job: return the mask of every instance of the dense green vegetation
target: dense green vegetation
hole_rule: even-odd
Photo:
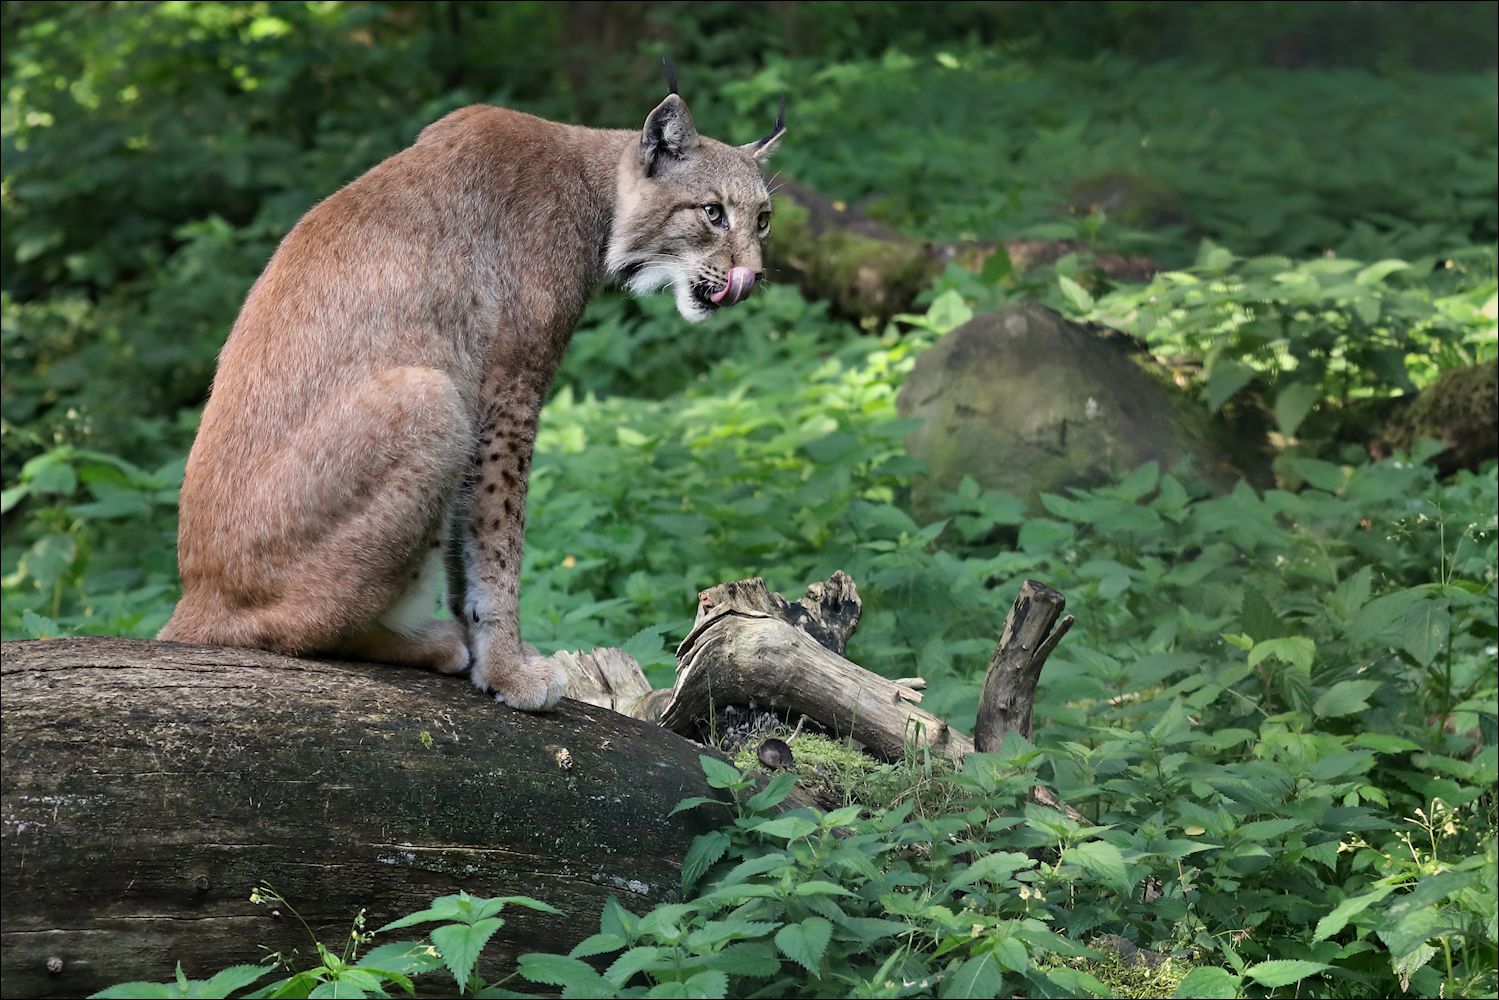
[[[905,773],[923,794],[824,816],[772,816],[773,794],[747,799],[737,825],[698,844],[686,868],[688,901],[638,920],[612,907],[584,956],[623,953],[603,975],[557,956],[521,964],[531,982],[656,995],[1073,995],[1098,988],[1085,943],[1114,933],[1194,966],[1181,995],[1482,995],[1496,988],[1497,506],[1496,464],[1439,481],[1428,445],[1376,464],[1359,445],[1370,412],[1455,366],[1494,359],[1499,119],[1491,46],[1462,47],[1490,27],[1492,5],[1435,5],[1422,33],[1392,5],[1279,5],[1074,5],[939,5],[915,20],[903,4],[704,7],[700,20],[657,6],[628,43],[580,34],[563,4],[6,4],[2,231],[3,635],[154,634],[175,601],[175,490],[220,344],[245,291],[298,214],[455,106],[486,99],[569,120],[633,127],[661,90],[653,63],[669,45],[702,130],[742,141],[763,134],[780,93],[789,94],[791,132],[776,167],[911,234],[944,239],[1073,238],[1090,248],[1030,274],[948,269],[915,317],[872,333],[841,323],[790,288],[772,288],[698,328],[682,323],[669,302],[601,294],[584,318],[545,413],[534,467],[521,607],[526,638],[547,649],[626,644],[663,685],[699,588],[755,574],[789,594],[842,568],[857,581],[867,609],[849,656],[876,671],[929,678],[928,706],[966,728],[998,625],[1025,576],[1063,589],[1078,623],[1043,675],[1035,742],[972,758],[957,776]],[[1176,362],[1208,404],[1258,412],[1278,436],[1280,490],[1207,497],[1187,468],[1122,470],[1114,486],[1045,500],[1042,510],[964,482],[937,523],[918,524],[901,504],[919,467],[905,456],[893,396],[920,349],[971,314],[1021,297],[1130,331]],[[1143,251],[1176,268],[1145,287],[1110,286],[1090,253]],[[444,947],[439,961],[394,966],[394,948],[363,964],[409,975],[446,967],[464,983],[480,941]],[[1084,812],[1086,826],[1022,804],[1038,781]],[[356,958],[331,954],[284,995],[305,995]],[[477,900],[431,911],[470,928],[498,919]],[[1302,69],[1276,67],[1287,34],[1300,38]],[[1211,41],[1228,30],[1245,43],[1229,56]],[[1433,65],[1437,45],[1463,64]]]

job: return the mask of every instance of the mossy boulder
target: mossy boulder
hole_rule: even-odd
[[[1370,449],[1378,458],[1399,451],[1409,452],[1418,437],[1440,440],[1448,449],[1435,459],[1440,473],[1447,476],[1462,468],[1476,471],[1482,463],[1495,458],[1499,450],[1499,359],[1492,359],[1475,365],[1450,369],[1423,390],[1409,406],[1391,418]]]
[[[1176,386],[1139,343],[1119,333],[1081,326],[1038,304],[1026,303],[981,315],[944,336],[918,358],[896,401],[901,417],[925,417],[925,425],[906,437],[907,453],[926,462],[928,473],[913,480],[913,509],[926,520],[939,516],[942,492],[954,492],[966,474],[987,489],[1000,490],[1024,499],[1039,512],[1038,494],[1104,485],[1116,474],[1155,460],[1164,471],[1190,455],[1192,476],[1201,489],[1225,493],[1243,477],[1261,489],[1273,485],[1266,440],[1230,426]]]

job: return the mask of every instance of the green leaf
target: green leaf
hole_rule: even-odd
[[[1066,849],[1063,853],[1063,859],[1078,864],[1128,893],[1130,887],[1121,853],[1118,847],[1104,841],[1089,841]]]
[[[1012,274],[1013,264],[1005,245],[1001,244],[985,260],[980,275],[980,280],[987,284],[995,284]]]
[[[981,998],[987,1000],[998,997],[1002,979],[998,959],[991,953],[968,959],[942,981],[938,996],[944,998]]]
[[[742,774],[730,764],[713,757],[705,755],[699,755],[699,761],[710,787],[727,789],[741,787],[745,780]]]
[[[1392,884],[1377,887],[1370,892],[1344,899],[1335,907],[1333,911],[1320,919],[1312,941],[1322,941],[1341,931],[1351,917],[1380,901],[1393,892],[1398,887]]]
[[[40,538],[23,557],[22,565],[26,573],[43,589],[51,588],[58,580],[72,568],[78,557],[77,545],[72,535],[53,533]]]
[[[1346,751],[1335,752],[1319,759],[1308,768],[1308,775],[1315,781],[1326,782],[1349,773],[1362,773],[1368,769],[1367,762],[1375,755],[1373,750]]]
[[[676,665],[675,655],[663,647],[663,635],[678,628],[678,623],[668,622],[645,628],[634,634],[620,647],[622,651],[634,657],[642,668],[660,665]]]
[[[202,998],[226,998],[231,993],[244,988],[276,970],[263,965],[238,965],[224,969],[203,983],[195,992],[195,996]]]
[[[706,1000],[721,1000],[727,996],[728,988],[728,979],[726,974],[719,970],[707,970],[689,977],[683,985],[685,989],[681,996]]]
[[[574,947],[569,953],[569,957],[576,958],[584,958],[619,950],[629,943],[626,939],[616,934],[604,933],[597,933],[587,938]]]
[[[927,322],[930,328],[937,332],[944,334],[972,320],[973,312],[956,290],[950,289],[938,296],[931,304],[926,315]]]
[[[1244,975],[1269,988],[1275,988],[1289,985],[1309,976],[1315,975],[1331,967],[1327,964],[1302,960],[1271,960],[1254,964],[1245,969]]]
[[[430,935],[434,944],[442,954],[445,964],[460,986],[467,983],[479,953],[490,938],[504,923],[502,919],[492,917],[479,920],[472,924],[451,924],[433,929]]]
[[[1057,275],[1058,283],[1066,299],[1078,314],[1087,314],[1093,310],[1095,302],[1091,294],[1074,280],[1064,275]]]
[[[706,957],[707,964],[732,976],[769,977],[780,971],[781,962],[771,941],[751,941],[733,944],[714,954]]]
[[[749,811],[765,811],[773,808],[786,798],[793,788],[797,779],[797,775],[793,773],[783,773],[772,779],[764,789],[753,796],[744,804]]]
[[[715,884],[714,894],[725,893],[748,887],[735,885],[748,878],[777,868],[794,864],[790,856],[780,851],[745,860],[736,865]]]
[[[830,812],[822,816],[819,825],[824,829],[831,829],[847,825],[856,821],[864,810],[862,806],[856,805],[851,805]]]
[[[1329,492],[1336,493],[1344,487],[1346,478],[1344,471],[1341,467],[1328,462],[1312,459],[1301,458],[1291,460],[1290,464],[1293,470],[1314,487]]]
[[[600,933],[614,935],[629,941],[634,940],[638,935],[639,919],[620,905],[616,897],[611,895],[606,901],[600,917]]]
[[[723,857],[731,843],[730,833],[722,830],[718,830],[695,837],[683,861],[681,875],[683,890],[688,889],[697,882],[710,866]]]
[[[1393,753],[1420,749],[1419,745],[1410,740],[1392,735],[1366,732],[1358,735],[1351,741],[1352,745],[1368,747],[1377,751]]]
[[[1395,259],[1385,259],[1364,267],[1355,277],[1354,282],[1359,285],[1370,285],[1382,282],[1385,277],[1398,270],[1408,269],[1412,266],[1403,260]]]
[[[591,967],[581,960],[553,954],[530,953],[520,956],[517,967],[519,974],[532,982],[548,985],[562,986],[566,989],[575,990],[581,995],[603,998],[614,998],[618,992],[615,984],[601,976]]]
[[[655,965],[661,957],[662,948],[653,946],[642,946],[629,949],[617,958],[603,974],[612,983],[622,987],[636,974]]]
[[[1046,970],[1043,977],[1060,990],[1059,996],[1075,997],[1092,996],[1112,999],[1115,995],[1109,988],[1094,977],[1081,970],[1065,967]]]
[[[1240,613],[1241,623],[1245,633],[1257,642],[1282,637],[1285,632],[1284,624],[1269,602],[1258,590],[1247,589],[1244,595]]]
[[[1299,827],[1307,825],[1307,821],[1299,819],[1272,819],[1247,823],[1240,827],[1238,832],[1247,839],[1256,841],[1271,840],[1279,837]]]
[[[1277,395],[1275,406],[1275,416],[1281,434],[1287,437],[1292,437],[1316,403],[1322,399],[1323,392],[1320,386],[1297,382],[1289,385]]]
[[[359,966],[388,969],[410,977],[443,968],[444,963],[440,955],[430,944],[424,942],[403,941],[384,944],[372,949],[359,959]]]
[[[794,890],[795,895],[803,896],[814,895],[838,895],[854,897],[856,894],[843,887],[825,880],[814,880],[798,883]]]
[[[1173,995],[1173,1000],[1232,1000],[1239,996],[1241,978],[1221,968],[1199,967],[1191,970],[1183,979]]]
[[[1401,629],[1401,645],[1424,666],[1428,666],[1446,646],[1452,620],[1446,601],[1428,601],[1418,602],[1408,609],[1403,619]]]
[[[1400,626],[1404,615],[1410,607],[1430,594],[1430,586],[1423,585],[1382,596],[1363,606],[1344,635],[1350,643],[1357,644],[1379,640]]]
[[[66,631],[52,618],[42,616],[28,610],[22,614],[22,630],[30,639],[44,639],[60,636]]]
[[[25,482],[0,492],[0,513],[9,512],[30,490],[30,485]]]
[[[1012,852],[994,852],[977,859],[964,870],[955,874],[943,889],[943,894],[954,889],[970,885],[985,879],[1002,882],[1016,871],[1033,867],[1037,862],[1023,854]]]
[[[1212,366],[1212,371],[1202,392],[1201,397],[1211,412],[1217,412],[1230,398],[1254,379],[1256,374],[1254,370],[1231,360],[1220,360]]]
[[[774,936],[776,945],[782,953],[820,978],[819,967],[831,937],[832,925],[824,918],[811,916],[797,924],[787,925]]]
[[[818,829],[818,823],[801,816],[786,815],[754,827],[754,831],[762,835],[795,840],[802,838]]]
[[[1382,686],[1380,681],[1364,680],[1347,680],[1338,682],[1318,697],[1312,709],[1316,716],[1324,718],[1335,718],[1359,712],[1369,708],[1366,698]]]
[[[1248,663],[1252,666],[1271,656],[1304,670],[1309,670],[1315,655],[1315,645],[1312,639],[1300,636],[1294,636],[1266,640],[1256,644],[1249,654]]]
[[[77,488],[77,479],[73,467],[65,462],[52,462],[38,466],[30,478],[30,492],[34,494],[49,493],[72,494]]]
[[[781,926],[781,922],[751,921],[736,917],[730,917],[723,920],[710,920],[702,927],[691,932],[687,937],[686,944],[689,949],[700,954],[708,951],[716,944],[738,938],[759,938],[767,936]]]

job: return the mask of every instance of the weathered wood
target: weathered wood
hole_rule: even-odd
[[[1075,621],[1067,616],[1053,634],[1052,628],[1065,607],[1065,597],[1058,591],[1032,580],[1026,580],[1006,619],[1001,638],[992,657],[981,693],[975,728],[974,745],[980,752],[998,752],[1007,733],[1013,731],[1027,738],[1031,736],[1035,688],[1045,661]]]
[[[663,726],[694,735],[713,710],[732,704],[752,704],[789,713],[803,713],[842,735],[849,735],[877,756],[895,760],[911,749],[927,747],[959,760],[975,750],[999,751],[1005,731],[1016,730],[1030,737],[1034,689],[1045,661],[1072,624],[1070,615],[1046,638],[1066,602],[1058,591],[1027,580],[1011,610],[986,679],[978,720],[987,740],[980,745],[948,727],[944,721],[917,707],[927,682],[920,678],[890,680],[849,662],[841,654],[857,623],[860,604],[853,581],[840,571],[825,584],[813,584],[804,599],[791,603],[767,589],[762,578],[724,583],[701,593],[696,624],[677,652],[680,663],[673,699],[659,720]],[[804,615],[819,621],[834,619],[847,624],[836,643],[814,641],[813,631],[796,625]],[[1033,800],[1081,822],[1084,816],[1039,785],[1032,792]]]
[[[695,625],[700,623],[713,609],[728,605],[744,610],[760,611],[782,619],[837,655],[844,657],[848,641],[856,629],[862,612],[862,601],[851,578],[839,569],[825,582],[814,583],[807,588],[806,597],[788,603],[779,593],[769,592],[762,577],[724,583],[700,592]]]
[[[483,895],[529,894],[566,910],[566,919],[529,911],[515,913],[480,959],[488,977],[526,950],[564,951],[591,932],[607,895],[639,911],[676,896],[682,859],[693,835],[727,819],[727,811],[701,809],[667,818],[678,800],[711,794],[697,760],[704,749],[664,729],[570,700],[549,714],[516,713],[474,690],[467,680],[383,665],[287,659],[258,651],[104,638],[4,643],[0,863],[0,967],[6,996],[81,996],[120,980],[169,978],[178,958],[193,978],[276,951],[311,948],[300,927],[249,902],[250,891],[264,878],[289,898],[327,943],[343,939],[361,906],[373,928],[460,889]]]
[[[857,622],[857,592],[848,576],[838,573],[826,584],[810,588],[807,600],[791,602],[768,592],[761,578],[721,585],[701,594],[699,619],[677,650],[679,665],[674,698],[661,717],[661,725],[682,733],[692,733],[711,713],[711,706],[754,703],[761,707],[805,713],[842,736],[850,736],[879,758],[897,759],[909,748],[927,748],[959,758],[973,749],[972,742],[920,707],[921,692],[862,668],[812,637],[814,630],[827,637],[841,650]],[[808,622],[847,621],[847,631],[808,626]],[[831,617],[826,609],[835,606],[846,613]]]

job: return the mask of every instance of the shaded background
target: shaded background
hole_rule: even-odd
[[[790,127],[774,170],[912,238],[944,241],[1064,238],[1181,267],[1207,237],[1237,254],[1408,260],[1405,295],[1425,300],[1491,285],[1499,211],[1495,3],[450,3],[4,3],[0,274],[4,371],[0,394],[7,636],[29,607],[87,628],[150,634],[175,597],[175,487],[224,338],[243,297],[281,237],[311,204],[411,142],[423,126],[467,102],[492,101],[568,122],[635,128],[665,91],[659,61],[670,54],[702,132],[741,143],[765,134],[785,93]],[[555,389],[598,409],[549,410],[568,468],[537,483],[528,535],[533,623],[550,643],[614,640],[676,616],[700,586],[759,571],[787,586],[836,557],[828,539],[855,497],[900,499],[911,469],[883,456],[900,444],[846,424],[836,391],[813,375],[831,353],[875,348],[862,329],[788,288],[772,289],[704,326],[685,326],[666,303],[601,293],[581,325]],[[627,409],[646,433],[703,406],[694,395],[751,400],[729,424],[760,452],[712,458],[692,439],[645,445],[646,470],[624,474],[608,449]],[[786,508],[744,506],[774,476],[811,476],[813,466],[831,476],[816,503],[785,481]],[[1045,268],[1009,293],[1059,304],[1056,277]],[[897,504],[880,514],[895,537],[909,520]],[[949,626],[913,617],[913,634]]]

